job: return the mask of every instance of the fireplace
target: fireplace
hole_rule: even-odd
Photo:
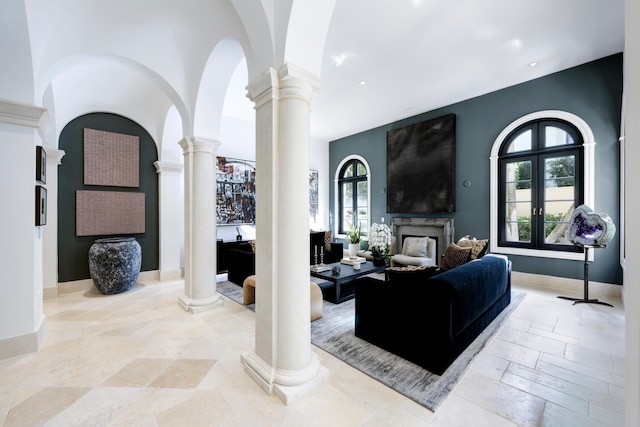
[[[436,259],[438,262],[448,246],[454,241],[454,220],[449,218],[414,218],[396,217],[391,220],[392,233],[396,238],[396,244],[395,253],[401,253],[404,237],[413,236],[427,236],[436,239],[437,245],[437,250]]]

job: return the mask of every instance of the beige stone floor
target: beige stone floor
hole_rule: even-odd
[[[129,293],[105,297],[94,291],[69,293],[45,302],[46,334],[39,352],[0,361],[0,423],[4,426],[424,426],[557,426],[624,425],[624,314],[620,300],[609,300],[616,308],[583,304],[575,306],[548,290],[517,287],[529,292],[524,301],[476,359],[441,408],[435,414],[313,346],[313,350],[330,373],[326,382],[287,406],[276,397],[265,394],[243,371],[239,354],[252,348],[254,339],[254,313],[228,299],[222,307],[196,315],[185,313],[176,302],[183,289],[183,282],[137,284]]]

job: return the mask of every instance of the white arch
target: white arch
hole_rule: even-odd
[[[339,175],[342,168],[347,162],[354,159],[362,162],[365,166],[368,185],[367,186],[367,216],[370,227],[371,223],[371,169],[369,164],[365,158],[356,154],[349,154],[338,165],[334,173],[334,219],[335,217],[333,234],[337,237],[345,238],[347,236],[338,234],[339,226],[337,222],[339,217],[339,194],[338,187]],[[365,231],[368,235],[368,230]]]
[[[593,207],[595,202],[595,161],[594,156],[596,143],[593,132],[587,123],[579,117],[569,112],[557,110],[544,110],[525,115],[512,122],[498,135],[491,149],[490,162],[490,243],[492,252],[519,255],[560,259],[583,260],[583,254],[581,253],[527,249],[498,246],[498,194],[499,190],[498,171],[499,152],[503,143],[510,133],[523,124],[540,119],[559,119],[570,123],[578,129],[583,139],[583,166],[584,186],[583,190],[584,202],[587,206]],[[594,251],[590,251],[589,255],[592,260]]]
[[[283,62],[292,63],[320,77],[325,42],[336,3],[336,0],[325,0],[321,1],[307,0],[294,0],[292,5],[289,25],[287,30],[284,57]]]
[[[221,122],[226,92],[232,77],[239,63],[244,56],[244,52],[239,42],[230,38],[225,38],[218,43],[211,53],[203,72],[198,90],[195,110],[193,131],[194,135],[219,140]]]
[[[54,63],[43,72],[37,82],[36,91],[36,98],[39,99],[43,97],[46,90],[54,81],[58,77],[63,75],[68,71],[81,67],[98,68],[107,66],[120,68],[139,75],[143,78],[153,83],[176,107],[180,114],[183,128],[187,132],[192,132],[191,116],[184,101],[173,87],[161,76],[153,70],[140,63],[125,57],[119,55],[103,54],[75,54],[62,58]],[[156,132],[149,132],[153,134]]]

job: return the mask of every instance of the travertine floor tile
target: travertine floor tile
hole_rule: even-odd
[[[182,310],[176,301],[185,289],[182,281],[137,285],[133,292],[109,296],[100,295],[95,289],[62,295],[44,302],[48,328],[39,352],[0,362],[0,425],[94,426],[172,426],[178,425],[229,426],[451,426],[563,426],[622,425],[624,417],[624,314],[621,301],[611,301],[616,307],[577,305],[557,298],[562,292],[526,287],[527,297],[473,362],[436,414],[312,345],[312,350],[329,374],[327,381],[286,406],[275,396],[266,394],[245,372],[239,356],[255,346],[255,313],[228,299],[216,309],[193,315]]]
[[[76,401],[87,393],[91,391],[91,388],[69,387],[48,387],[11,408],[5,421],[4,427],[19,427],[41,425],[72,405]]]
[[[173,361],[156,379],[151,382],[150,387],[167,388],[193,388],[197,387],[207,373],[216,362],[215,360],[197,359],[179,359]]]

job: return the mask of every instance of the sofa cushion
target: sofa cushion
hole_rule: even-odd
[[[410,281],[426,279],[438,273],[438,268],[434,266],[407,266],[405,267],[389,267],[385,270],[387,279],[391,281]]]
[[[428,254],[428,247],[429,237],[406,237],[403,243],[403,249],[402,254],[405,255],[417,257],[427,257],[432,258],[433,254]]]
[[[466,235],[457,242],[458,246],[465,247],[471,247],[471,260],[475,259],[480,258],[486,254],[488,247],[489,240],[485,239],[479,240],[475,238],[471,238],[470,235]]]
[[[331,251],[332,234],[331,230],[328,230],[324,232],[324,247],[325,251]]]
[[[471,258],[472,247],[462,247],[452,242],[446,249],[443,257],[440,262],[440,268],[444,270],[449,270],[464,264],[468,262]]]

